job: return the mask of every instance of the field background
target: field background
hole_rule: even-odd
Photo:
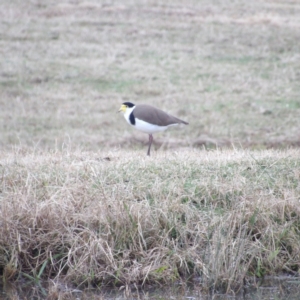
[[[13,145],[46,149],[62,149],[68,147],[85,150],[126,149],[142,149],[146,151],[147,136],[129,127],[121,115],[115,113],[123,101],[152,104],[190,122],[189,126],[155,135],[156,149],[163,148],[231,145],[256,148],[300,146],[300,1],[227,1],[158,1],[63,1],[13,1],[1,0],[0,12],[0,148],[9,150]]]
[[[299,276],[300,262],[299,186],[300,106],[300,1],[225,0],[221,1],[139,1],[135,0],[107,1],[2,0],[0,7],[0,282],[28,279],[36,283],[41,279],[54,278],[52,293],[65,292],[58,287],[61,278],[78,286],[107,285],[123,286],[125,293],[134,285],[149,284],[157,286],[189,278],[201,281],[204,293],[218,288],[228,293],[239,290],[253,278],[285,273]],[[146,156],[148,136],[130,127],[117,111],[123,101],[155,105],[189,122],[188,126],[176,128],[154,136],[155,143],[151,158]]]

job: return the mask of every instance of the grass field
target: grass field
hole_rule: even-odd
[[[146,1],[126,0],[119,3],[115,1],[4,1],[0,5],[0,224],[0,271],[5,282],[26,276],[35,279],[61,277],[76,283],[129,285],[133,283],[165,283],[195,276],[200,278],[204,287],[224,287],[226,291],[237,290],[249,277],[284,272],[299,274],[300,258],[299,200],[300,90],[300,2],[279,0],[231,1]],[[154,136],[153,157],[146,158],[147,135],[133,130],[117,112],[123,101],[155,105],[189,122],[188,126],[167,131]]]
[[[299,150],[279,151],[209,151],[190,150],[162,154],[149,158],[143,152],[127,153],[123,151],[113,152],[104,157],[102,153],[31,153],[18,152],[1,154],[2,181],[1,186],[1,227],[0,231],[1,258],[5,280],[26,276],[34,280],[51,277],[61,277],[77,284],[114,284],[118,285],[143,284],[161,284],[199,276],[205,287],[225,287],[227,291],[240,288],[247,278],[281,272],[298,273],[300,264],[299,182],[300,170]]]
[[[0,32],[0,93],[1,147],[8,149],[14,144],[48,149],[61,148],[67,145],[86,150],[104,149],[111,147],[129,149],[145,147],[147,136],[134,132],[116,112],[123,101],[141,102],[155,105],[189,121],[191,125],[183,130],[165,133],[156,137],[157,146],[173,147],[177,144],[185,147],[207,145],[240,145],[257,148],[299,146],[300,110],[300,42],[300,4],[296,1],[216,1],[186,1],[184,5],[179,1],[125,1],[121,3],[98,1],[71,1],[58,4],[54,1],[28,2],[16,1],[2,1],[0,15],[1,19]]]

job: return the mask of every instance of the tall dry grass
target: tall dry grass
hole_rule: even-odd
[[[126,152],[117,151],[92,153],[70,152],[35,152],[16,148],[12,153],[2,152],[0,158],[1,182],[0,215],[0,269],[3,280],[12,281],[25,277],[37,281],[44,278],[58,278],[83,286],[88,284],[105,285],[155,284],[159,285],[196,277],[204,288],[222,288],[227,291],[236,290],[252,277],[287,272],[298,275],[300,262],[300,215],[299,204],[300,198],[299,175],[300,163],[298,150],[274,151],[205,151],[189,150],[161,152],[149,158],[142,152]]]

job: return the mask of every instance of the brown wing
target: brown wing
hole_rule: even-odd
[[[168,114],[165,112],[149,105],[143,104],[138,104],[140,105],[136,105],[136,106],[133,113],[136,118],[146,121],[146,122],[160,126],[166,126],[174,124],[178,124],[182,123],[187,125],[188,123],[180,119]]]

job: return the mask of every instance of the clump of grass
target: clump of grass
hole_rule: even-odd
[[[204,151],[162,152],[149,158],[139,152],[82,153],[30,152],[17,150],[13,153],[1,152],[0,245],[0,265],[1,275],[5,281],[12,281],[24,276],[36,281],[46,278],[60,278],[77,285],[105,285],[154,284],[159,285],[197,276],[202,285],[209,288],[223,288],[227,291],[239,289],[248,278],[282,272],[299,273],[300,257],[299,162],[299,150],[250,152],[244,151]]]

